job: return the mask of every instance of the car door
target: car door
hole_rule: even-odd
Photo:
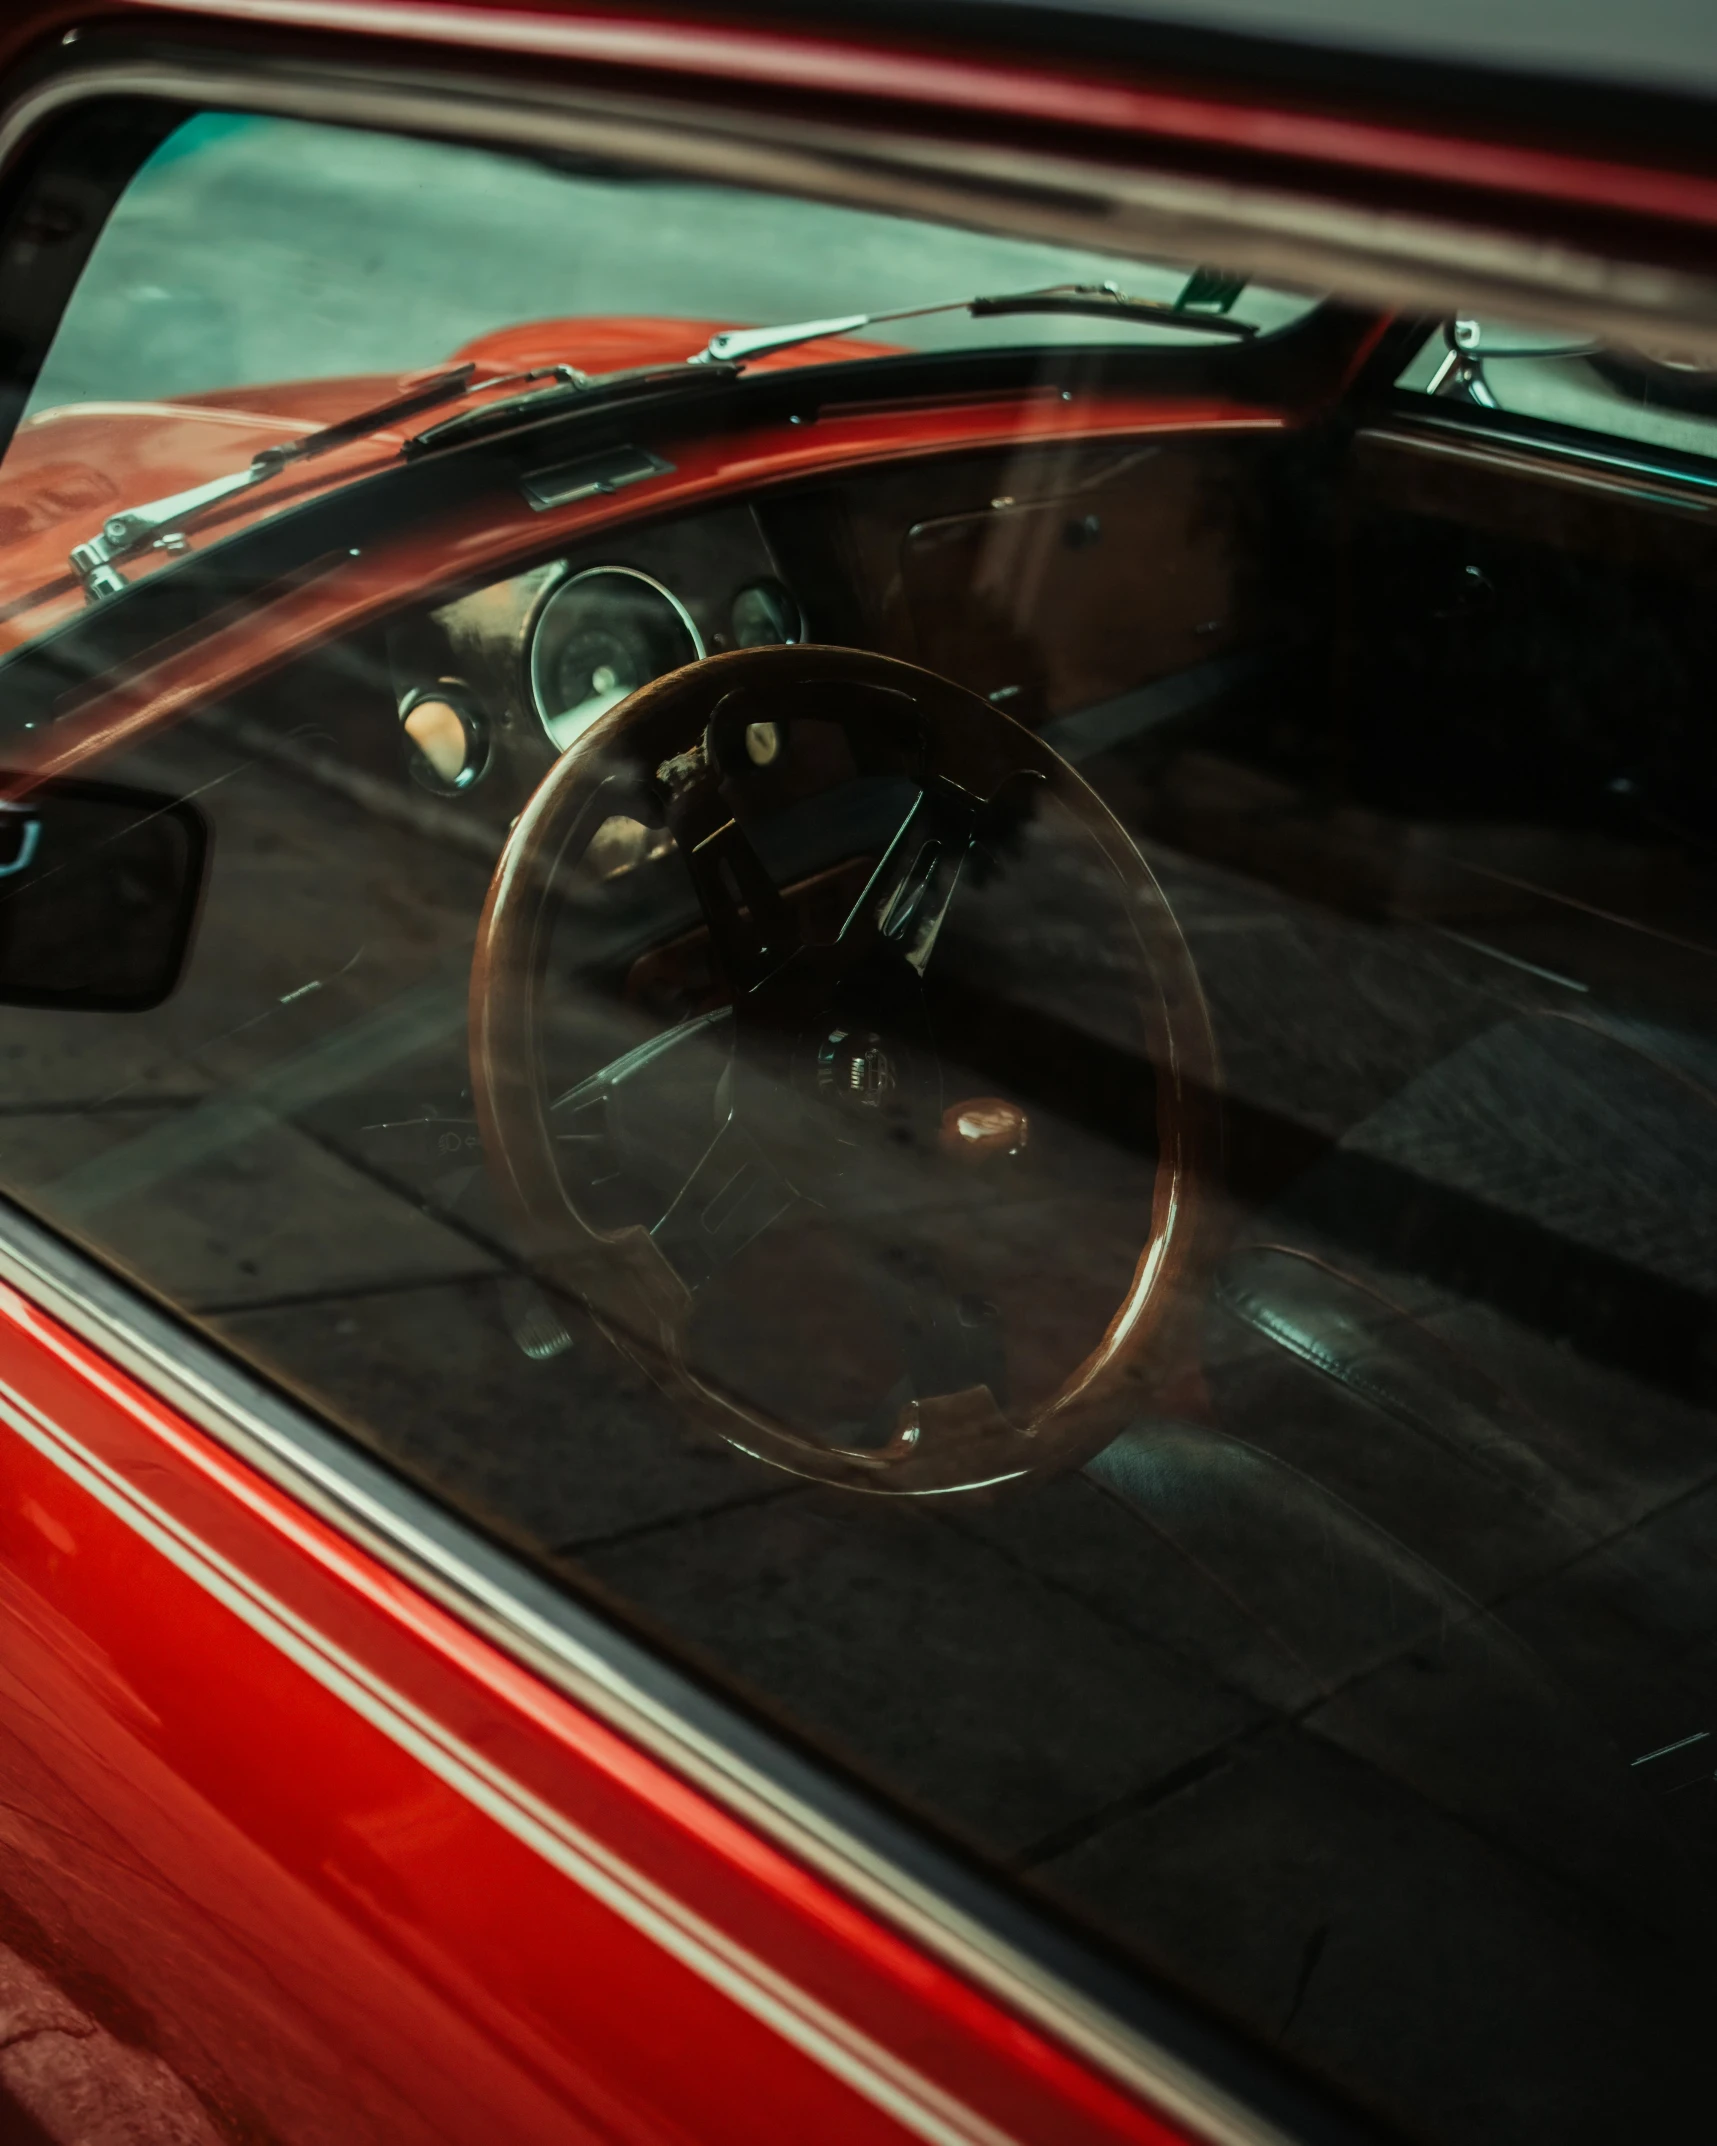
[[[1616,322],[1712,317],[1697,245],[1642,296],[1540,242],[1547,215],[1602,263],[1658,231],[1648,158],[1474,180],[1469,145],[1386,124],[1355,138],[1235,88],[1164,102],[1161,59],[932,52],[886,35],[339,10],[18,33],[0,263],[13,417],[0,502],[0,2119],[19,2140],[366,2140],[1559,2141],[1686,2126],[1709,2101],[1709,1833],[1711,1029],[1682,928],[1627,884],[1573,887],[1551,948],[1448,901],[1445,880],[1518,881],[1493,811],[1405,810],[1388,777],[1564,797],[1503,657],[1548,648],[1543,675],[1610,727],[1653,658],[1620,622],[1578,516],[1506,558],[1472,548],[1550,457],[1489,437],[1456,517],[1391,491],[1415,426],[1387,396],[1454,286],[1450,216],[1524,310]],[[1652,580],[1697,487],[1683,470],[1602,542],[1639,547],[1675,689],[1668,784],[1699,821],[1692,676],[1704,614]]]

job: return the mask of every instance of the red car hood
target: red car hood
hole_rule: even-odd
[[[161,402],[85,402],[42,411],[21,425],[0,467],[0,650],[33,638],[83,606],[84,594],[69,565],[70,548],[96,534],[107,515],[240,471],[257,452],[379,403],[431,375],[421,372],[348,376],[218,391]],[[472,341],[446,362],[474,362],[479,383],[538,366],[569,364],[592,374],[685,358],[730,323],[663,319],[582,318],[521,324]],[[190,535],[195,545],[388,462],[404,436],[396,429],[336,451],[202,518]],[[828,337],[754,362],[757,370],[888,354],[891,345]],[[131,579],[166,556],[143,553],[124,568]]]

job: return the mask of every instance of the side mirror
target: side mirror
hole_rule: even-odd
[[[79,1011],[143,1011],[162,1003],[179,981],[198,910],[210,842],[204,816],[188,802],[106,784],[67,778],[46,780],[16,800],[0,799],[0,1004]]]

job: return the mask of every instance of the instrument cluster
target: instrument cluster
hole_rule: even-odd
[[[731,507],[666,525],[611,534],[605,542],[456,598],[395,636],[392,667],[400,721],[413,774],[443,796],[465,790],[509,760],[533,783],[552,756],[565,752],[601,715],[653,680],[720,650],[797,643],[807,637],[806,619],[753,511]]]
[[[565,751],[599,716],[645,684],[712,652],[693,612],[671,586],[634,566],[606,564],[567,569],[550,587],[529,628],[527,656],[531,702],[552,745]],[[742,585],[727,606],[728,629],[717,644],[735,647],[796,643],[804,637],[802,616],[790,591],[778,579],[762,578]]]

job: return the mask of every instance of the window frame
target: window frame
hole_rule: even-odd
[[[392,1570],[949,1965],[1129,2089],[1221,2146],[1358,2136],[1344,2113],[1269,2057],[965,1861],[957,1850],[896,1816],[811,1755],[536,1575],[447,1509],[409,1487],[244,1365],[0,1195],[0,1278],[147,1385],[240,1458]],[[1476,294],[1466,232],[1436,217],[1142,165],[1136,155],[1030,149],[1004,132],[965,141],[900,124],[823,123],[764,101],[523,84],[433,68],[336,65],[271,32],[238,44],[228,26],[204,48],[105,33],[80,38],[15,73],[0,118],[0,203],[14,207],[59,126],[103,98],[153,102],[178,115],[210,106],[410,133],[466,144],[630,156],[679,173],[812,194],[846,206],[894,208],[1036,236],[1160,254],[1169,231],[1189,254],[1221,256],[1240,245],[1259,273],[1371,296],[1402,289],[1428,312],[1458,294],[1606,324],[1717,322],[1717,276],[1662,268],[1643,292],[1632,262],[1544,248],[1532,230],[1488,227]],[[0,308],[32,317],[38,366],[71,285],[28,272],[18,303],[0,290]],[[24,404],[0,412],[1,447]]]
[[[1710,453],[1655,442],[1630,434],[1616,433],[1452,395],[1401,386],[1398,381],[1391,385],[1386,419],[1449,442],[1463,433],[1503,451],[1515,450],[1567,465],[1570,475],[1635,488],[1656,482],[1682,488],[1682,494],[1652,494],[1661,505],[1698,506],[1700,493],[1717,494],[1717,417]],[[1439,332],[1436,323],[1403,357],[1402,369],[1422,354],[1426,343]]]

